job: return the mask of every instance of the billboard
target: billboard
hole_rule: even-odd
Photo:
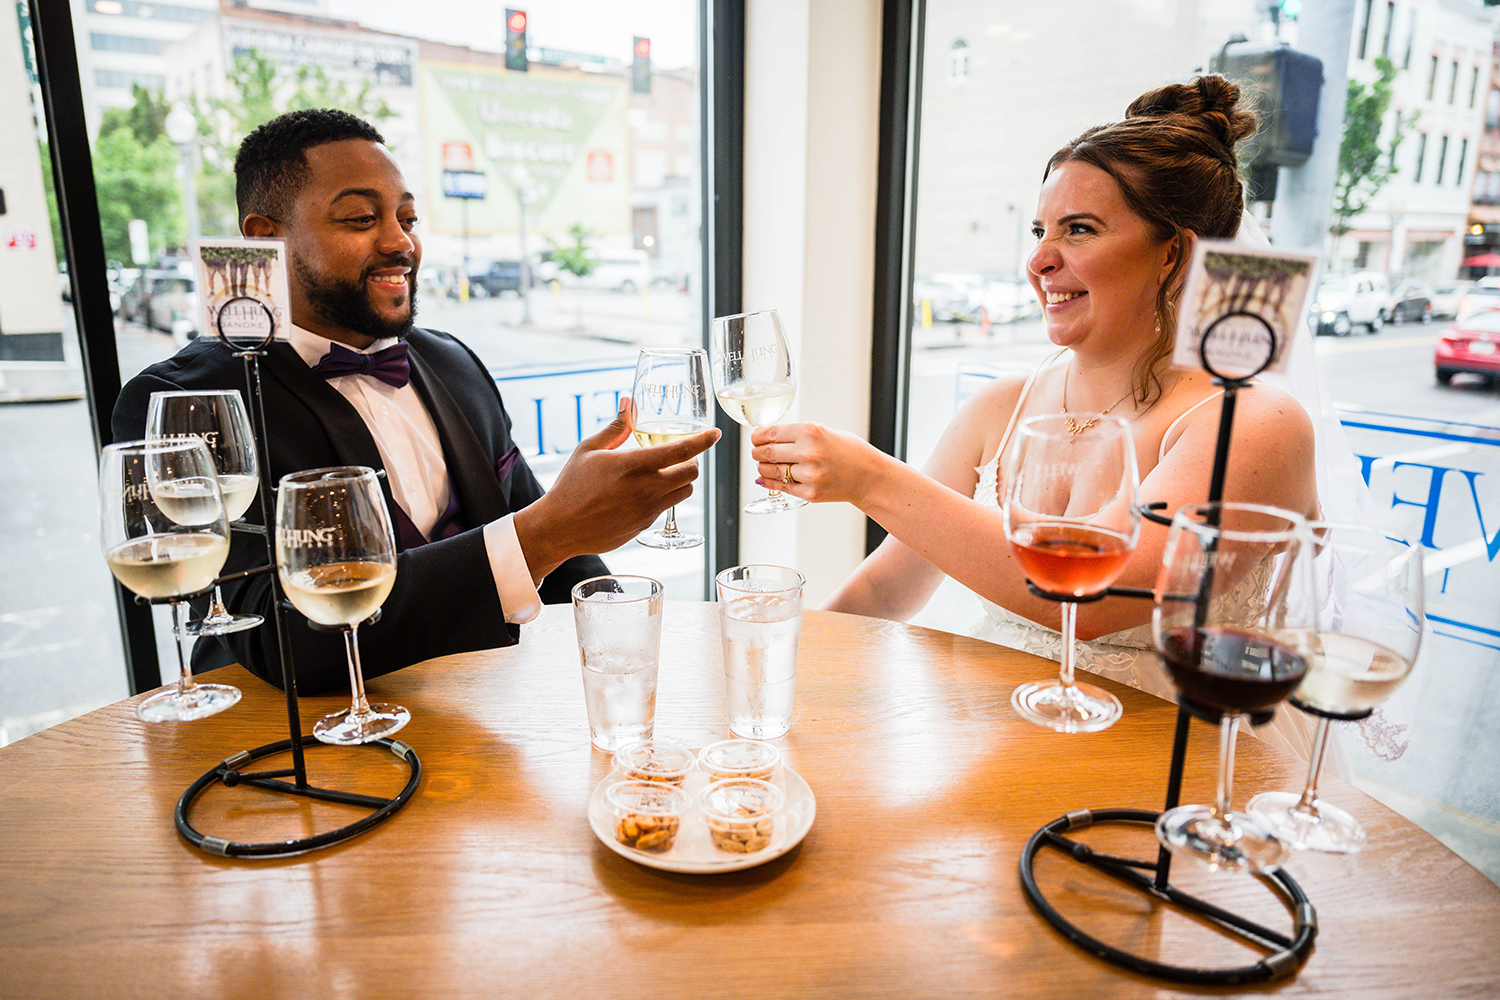
[[[421,69],[427,176],[438,177],[444,169],[443,150],[468,147],[474,172],[486,175],[488,197],[463,204],[456,198],[437,198],[423,208],[432,231],[456,235],[466,230],[475,235],[518,232],[519,215],[516,169],[526,172],[521,185],[528,199],[527,231],[559,237],[577,223],[597,237],[631,233],[630,178],[617,166],[626,162],[626,80],[534,65],[524,74],[493,67],[425,62]]]

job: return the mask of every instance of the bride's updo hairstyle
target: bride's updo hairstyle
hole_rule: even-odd
[[[1188,231],[1207,238],[1228,239],[1235,237],[1245,208],[1235,149],[1240,142],[1254,135],[1259,125],[1255,113],[1242,105],[1240,88],[1219,75],[1205,75],[1185,84],[1172,84],[1144,93],[1128,106],[1124,120],[1088,129],[1050,158],[1043,179],[1065,161],[1084,161],[1108,173],[1117,183],[1128,206],[1147,223],[1158,242],[1177,238],[1180,251],[1175,265],[1157,293],[1156,310],[1160,334],[1138,362],[1133,379],[1138,403],[1153,402],[1162,393],[1158,375],[1175,335],[1175,295],[1191,249],[1185,235]]]

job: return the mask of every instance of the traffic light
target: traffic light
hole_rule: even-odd
[[[1317,134],[1317,116],[1323,73],[1320,59],[1293,49],[1285,43],[1235,41],[1225,45],[1213,62],[1213,68],[1248,91],[1250,100],[1261,117],[1261,131],[1241,146],[1241,162],[1250,174],[1252,200],[1273,200],[1275,194],[1276,168],[1301,166],[1311,154]]]
[[[635,37],[633,49],[632,88],[635,93],[649,94],[651,90],[651,75],[650,52],[651,44],[649,38]]]
[[[506,25],[505,67],[509,70],[524,72],[529,68],[526,37],[527,23],[527,14],[524,10],[505,9]]]

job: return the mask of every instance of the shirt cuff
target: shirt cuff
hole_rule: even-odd
[[[508,624],[525,624],[537,617],[541,608],[541,601],[520,545],[513,523],[513,515],[507,515],[486,525],[483,535],[499,601]]]

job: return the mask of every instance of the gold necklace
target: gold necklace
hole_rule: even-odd
[[[1099,418],[1108,414],[1123,401],[1133,395],[1133,389],[1129,390],[1108,407],[1096,415],[1081,423],[1067,413],[1066,396],[1068,379],[1071,373],[1071,359],[1065,375],[1062,397],[1062,413],[1065,418],[1065,426],[1068,432],[1075,436],[1080,435],[1094,426],[1098,423]]]

